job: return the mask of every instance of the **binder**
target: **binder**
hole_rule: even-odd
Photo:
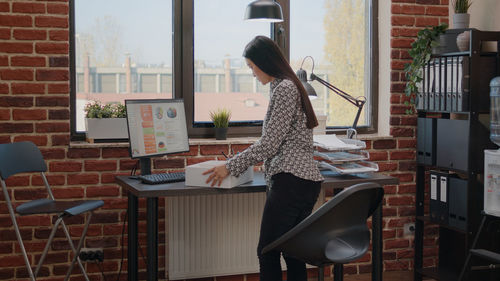
[[[425,66],[420,69],[420,72],[422,76],[422,81],[418,82],[417,85],[417,92],[416,109],[419,110],[424,110],[424,97],[423,97],[425,81]]]
[[[447,82],[447,72],[446,65],[447,59],[447,57],[440,58],[440,72],[441,76],[440,81],[440,89],[439,110],[442,111],[446,111],[446,98],[447,88],[446,90],[447,85],[446,80]]]
[[[453,88],[454,90],[453,84],[454,78],[453,80],[454,70],[454,57],[447,57],[446,60],[446,92],[445,103],[445,107],[444,111],[449,112],[451,112],[452,108],[452,106],[451,108]]]
[[[428,98],[429,96],[428,103],[428,110],[430,111],[434,111],[435,109],[435,64],[434,60],[431,60],[429,64],[429,81]]]
[[[424,147],[424,164],[427,165],[435,165],[436,161],[436,136],[437,120],[434,118],[425,118],[425,122]]]
[[[449,178],[449,190],[450,188],[449,197],[449,226],[457,228],[466,232],[467,228],[467,181],[457,178]]]
[[[440,194],[439,190],[438,179],[438,175],[434,173],[430,172],[430,197],[429,210],[430,220],[434,222],[439,222],[439,199],[438,195]]]
[[[425,164],[425,123],[426,118],[419,117],[418,119],[417,117],[417,163],[420,164]]]
[[[459,70],[458,79],[459,85],[458,84],[457,107],[457,111],[468,111],[469,107],[469,90],[470,92],[469,83],[470,78],[469,71],[469,61],[468,57],[461,56],[459,59]]]
[[[448,174],[441,174],[439,178],[440,178],[439,183],[439,195],[438,216],[438,221],[442,224],[447,225],[448,223],[449,210],[448,207],[448,190],[449,192],[448,183]]]
[[[453,70],[451,96],[451,111],[453,112],[457,111],[457,106],[456,108],[457,101],[458,89],[459,61],[459,57],[453,57],[453,67],[452,65]]]

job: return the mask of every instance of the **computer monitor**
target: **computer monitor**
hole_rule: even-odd
[[[131,158],[141,158],[141,159],[168,154],[184,152],[189,151],[189,147],[185,112],[183,100],[177,99],[144,99],[142,100],[125,100],[125,104],[127,113],[127,123],[129,135],[130,151]]]

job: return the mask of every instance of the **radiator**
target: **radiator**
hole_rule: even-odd
[[[166,218],[168,218],[168,223],[166,236],[167,240],[168,255],[167,264],[169,280],[250,273],[258,272],[258,262],[256,250],[259,234],[261,216],[265,200],[265,192],[249,193],[176,197],[167,198]]]
[[[167,279],[172,280],[252,273],[257,273],[259,270],[256,250],[259,234],[261,217],[265,201],[265,192],[249,193],[171,197],[167,197],[166,216],[167,220],[166,229],[168,256],[166,260]],[[324,203],[324,193],[322,192],[315,208]],[[282,259],[282,268],[285,263]]]

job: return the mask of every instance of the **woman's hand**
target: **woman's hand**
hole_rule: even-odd
[[[229,174],[229,172],[225,165],[221,165],[212,168],[204,172],[203,171],[203,175],[210,174],[207,180],[206,179],[206,183],[210,183],[211,181],[211,184],[212,188],[216,183],[219,187],[220,186],[222,182]]]

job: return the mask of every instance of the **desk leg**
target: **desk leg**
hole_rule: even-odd
[[[158,198],[148,198],[147,201],[147,281],[154,281],[158,280]]]
[[[372,281],[382,281],[382,271],[383,263],[382,250],[383,246],[382,235],[382,204],[380,204],[373,214],[372,219]]]
[[[128,257],[128,281],[134,281],[138,280],[138,256],[137,252],[138,246],[138,198],[130,192],[128,195],[128,251],[127,249]]]

